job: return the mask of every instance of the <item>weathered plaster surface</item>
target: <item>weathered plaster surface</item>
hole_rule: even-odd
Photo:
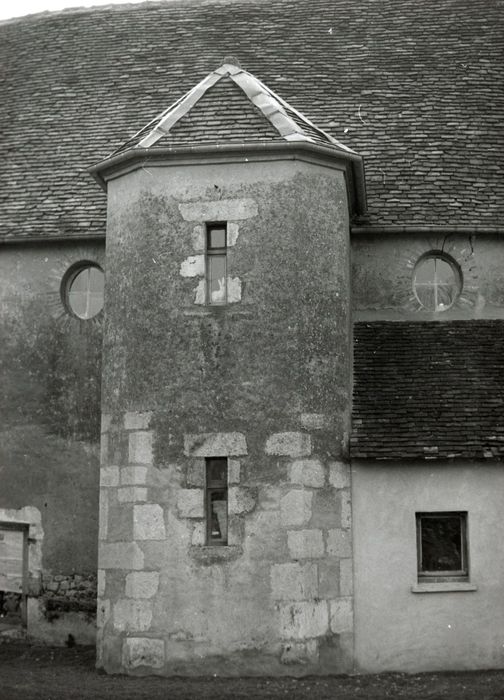
[[[139,170],[109,183],[108,266],[108,322],[104,345],[104,413],[113,417],[106,421],[104,460],[106,503],[101,521],[99,664],[110,671],[137,673],[271,673],[344,672],[352,669],[351,578],[347,565],[351,535],[348,468],[342,447],[348,427],[350,359],[348,221],[344,180],[339,171],[293,161],[244,164],[155,168],[155,176]],[[204,304],[204,226],[207,221],[228,221],[228,276],[240,281],[240,295],[225,307]],[[205,457],[228,457],[229,502],[228,546],[205,545]],[[201,305],[194,305],[194,277],[200,277]],[[145,472],[132,474],[131,468],[145,467]],[[135,414],[150,416],[144,423]]]
[[[450,464],[424,464],[387,466],[382,461],[381,465],[358,463],[352,469],[354,520],[355,591],[355,631],[357,668],[363,672],[396,671],[462,670],[502,667],[504,660],[502,633],[504,626],[504,563],[501,553],[504,528],[501,515],[504,474],[501,465],[456,463]],[[421,594],[411,592],[417,581],[417,551],[415,512],[468,511],[468,529],[470,581],[478,590]]]
[[[48,578],[60,576],[63,582],[76,575],[96,575],[98,518],[101,361],[101,332],[102,314],[85,323],[67,314],[61,299],[62,277],[72,265],[82,260],[93,261],[104,267],[104,249],[102,245],[71,243],[39,246],[20,245],[2,248],[0,259],[0,333],[2,344],[0,363],[1,407],[0,455],[1,473],[0,508],[8,513],[23,508],[40,514],[40,527],[44,534],[43,540],[29,545],[29,562],[37,561],[37,568]],[[39,588],[29,603],[28,631],[32,636],[63,644],[72,628],[77,640],[87,639],[95,621],[89,622],[89,613],[61,609],[57,616],[49,620],[45,609],[46,599],[50,594],[39,581]],[[57,597],[70,598],[62,584]]]
[[[479,318],[504,318],[504,252],[498,236],[453,234],[448,236],[381,234],[377,235],[355,235],[352,239],[352,301],[355,320],[441,320]],[[417,301],[412,290],[413,270],[416,263],[421,256],[433,250],[441,250],[453,258],[461,269],[463,284],[461,295],[449,310],[436,314],[425,311]]]

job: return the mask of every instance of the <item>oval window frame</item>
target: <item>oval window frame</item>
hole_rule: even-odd
[[[419,305],[421,310],[433,314],[444,313],[453,308],[460,297],[463,289],[463,277],[461,267],[453,257],[443,251],[439,250],[433,249],[420,256],[413,269],[412,284],[412,289],[415,299]],[[456,291],[449,306],[441,309],[439,308],[433,309],[426,307],[417,293],[416,277],[418,268],[428,259],[437,259],[441,260],[450,266],[454,276],[456,287]]]
[[[76,313],[72,307],[70,299],[70,292],[73,284],[78,275],[87,269],[94,268],[99,270],[105,276],[104,270],[96,261],[90,260],[83,260],[74,264],[68,269],[63,277],[61,284],[61,298],[64,308],[70,316],[83,322],[91,321],[96,318],[102,313],[104,306],[104,295],[102,306],[98,312],[88,317],[84,317]]]

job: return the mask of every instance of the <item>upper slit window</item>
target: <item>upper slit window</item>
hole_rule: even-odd
[[[216,305],[227,303],[227,228],[225,223],[218,224],[207,224],[207,243],[206,247],[207,261],[207,303]]]

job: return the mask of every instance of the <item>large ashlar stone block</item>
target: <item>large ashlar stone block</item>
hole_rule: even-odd
[[[131,467],[122,467],[120,471],[120,479],[121,485],[142,485],[146,484],[147,480],[148,471],[148,467],[135,466]]]
[[[289,491],[285,496],[281,498],[280,503],[281,522],[283,526],[301,526],[306,524],[310,520],[312,512],[312,505],[313,493],[299,489]]]
[[[288,537],[288,547],[290,555],[294,559],[317,558],[324,556],[324,544],[321,530],[312,529],[308,530],[302,530],[290,531],[287,533]]]
[[[109,543],[101,542],[99,546],[99,560],[98,564],[100,569],[113,569],[140,570],[144,568],[144,556],[142,551],[136,542],[123,542]]]
[[[100,468],[100,487],[114,487],[118,486],[119,482],[119,467],[115,466],[105,466]]]
[[[108,536],[108,520],[109,506],[108,489],[100,489],[99,502],[99,540],[106,540]]]
[[[327,554],[342,557],[352,557],[352,546],[351,535],[349,530],[336,528],[328,531],[327,540]]]
[[[310,455],[312,450],[311,443],[311,438],[309,434],[298,432],[284,432],[273,434],[269,436],[266,442],[265,450],[266,454],[272,455],[296,457],[301,457]]]
[[[236,459],[228,459],[228,484],[232,485],[233,484],[240,484],[240,478],[241,470],[240,461]]]
[[[340,595],[345,596],[349,596],[353,595],[353,560],[350,558],[346,559],[342,559],[340,562]]]
[[[152,465],[153,459],[153,431],[134,431],[129,434],[129,464]]]
[[[113,605],[113,612],[114,628],[118,631],[133,632],[146,631],[150,628],[152,620],[152,606],[150,602],[146,600],[124,599],[120,599]]]
[[[216,433],[188,434],[184,436],[184,452],[186,456],[201,457],[215,457],[238,456],[247,455],[247,448],[245,436],[241,433],[233,432],[231,433]]]
[[[228,509],[230,514],[239,514],[252,512],[256,505],[256,499],[253,492],[249,489],[242,488],[235,486],[231,486],[228,491]]]
[[[123,667],[131,669],[143,666],[158,669],[163,667],[165,659],[165,646],[163,640],[143,637],[130,637],[123,640]]]
[[[133,536],[135,540],[164,540],[166,536],[163,510],[161,506],[157,504],[148,504],[144,505],[135,505],[133,508]]]
[[[350,486],[350,471],[348,465],[339,461],[329,463],[329,482],[331,486],[338,489],[347,488]]]
[[[134,486],[126,486],[118,489],[117,492],[117,498],[120,503],[137,502],[145,502],[148,496],[148,492],[147,488],[140,487]]]
[[[136,571],[127,574],[126,579],[125,593],[128,598],[143,599],[147,599],[151,598],[157,593],[159,585],[159,572]]]
[[[318,597],[318,578],[317,565],[313,563],[307,563],[303,564],[295,563],[285,563],[281,564],[273,565],[270,572],[272,592],[272,597],[274,600],[293,601],[308,600]]]
[[[179,517],[184,518],[203,518],[205,514],[204,509],[204,493],[203,489],[181,489],[177,495],[177,509]]]
[[[179,204],[179,210],[184,220],[201,222],[210,221],[234,221],[248,219],[257,215],[258,209],[256,201],[250,198],[244,198],[242,199],[225,199],[214,201],[204,201]]]
[[[303,601],[290,604],[282,605],[280,609],[280,634],[283,639],[307,639],[325,635],[328,631],[329,621],[327,601]]]
[[[339,634],[353,631],[353,606],[351,598],[341,598],[341,599],[330,601],[330,628],[333,633]]]
[[[182,277],[190,277],[205,276],[205,256],[202,254],[198,255],[190,256],[181,263],[179,272]]]
[[[325,482],[325,476],[324,467],[319,459],[314,458],[310,459],[298,459],[289,464],[288,469],[289,478],[292,483],[303,485],[308,487],[319,488],[323,487]]]
[[[341,499],[341,524],[343,528],[351,528],[352,520],[352,515],[351,498],[350,491],[351,490],[347,489],[342,492]]]
[[[124,428],[127,430],[138,430],[142,431],[148,429],[152,416],[152,411],[147,411],[143,412],[126,412],[124,418]]]

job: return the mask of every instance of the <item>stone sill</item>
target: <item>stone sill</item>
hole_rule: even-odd
[[[191,546],[189,552],[191,557],[200,564],[209,565],[228,562],[236,559],[243,554],[243,547],[239,545],[210,546]]]
[[[412,586],[411,591],[413,593],[442,593],[455,592],[478,591],[477,586],[468,582],[433,582],[431,583],[419,583]]]

